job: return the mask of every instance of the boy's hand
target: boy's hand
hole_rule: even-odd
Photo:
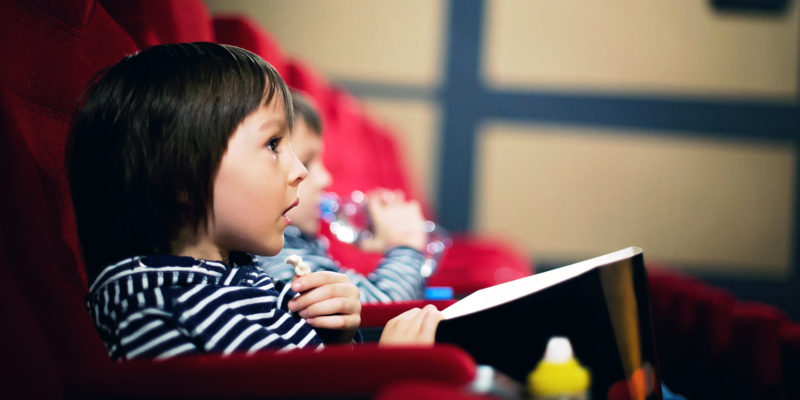
[[[374,237],[363,241],[361,245],[364,250],[373,251],[382,251],[389,247],[398,246],[408,246],[419,250],[423,249],[428,235],[424,230],[424,220],[419,203],[413,200],[407,202],[401,190],[392,191],[384,189],[372,191],[368,196],[368,209],[373,226]]]
[[[292,282],[292,290],[302,294],[289,301],[288,307],[290,311],[295,312],[313,327],[343,331],[337,336],[336,341],[347,342],[353,338],[360,324],[360,314],[361,308],[360,293],[357,287],[352,284],[346,275],[329,271],[320,271],[301,276],[295,277]]]
[[[435,333],[439,322],[444,318],[434,305],[430,304],[421,309],[417,308],[409,310],[390,320],[385,327],[379,341],[379,345],[433,345],[435,338]]]

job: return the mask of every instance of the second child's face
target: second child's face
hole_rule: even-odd
[[[298,157],[308,170],[308,177],[299,187],[300,204],[289,212],[292,223],[305,233],[309,235],[316,235],[320,226],[319,205],[323,192],[331,183],[331,176],[322,163],[322,153],[323,149],[322,138],[308,126],[302,118],[298,118],[295,123],[291,137],[292,146],[295,150]]]
[[[209,234],[224,256],[230,251],[240,251],[262,255],[276,255],[283,246],[283,231],[290,222],[285,213],[298,202],[298,185],[307,176],[307,171],[295,154],[289,141],[289,127],[286,123],[283,100],[276,95],[269,104],[260,107],[244,119],[230,138],[214,181],[213,212]]]

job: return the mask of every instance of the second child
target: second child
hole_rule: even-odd
[[[342,266],[332,258],[328,251],[326,242],[317,235],[321,224],[319,209],[321,198],[333,179],[322,162],[323,148],[321,120],[318,113],[302,94],[293,91],[292,100],[296,120],[290,140],[294,149],[308,171],[308,177],[298,188],[300,204],[286,213],[293,223],[285,230],[284,247],[277,256],[269,257],[257,256],[260,267],[276,280],[289,281],[294,277],[294,268],[284,261],[288,255],[300,255],[310,266],[312,271],[330,271],[344,273],[359,290],[362,303],[410,300],[423,298],[427,275],[422,271],[426,260],[421,251],[426,239],[426,233],[423,229],[423,217],[420,206],[416,201],[406,201],[400,191],[378,190],[371,192],[368,197],[368,206],[375,235],[366,245],[377,251],[383,252],[383,257],[374,271],[367,275]]]

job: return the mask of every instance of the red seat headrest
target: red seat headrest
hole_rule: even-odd
[[[279,44],[269,33],[264,30],[254,21],[248,17],[231,15],[224,15],[213,17],[213,26],[217,42],[223,44],[228,44],[240,47],[248,50],[260,56],[273,66],[285,80],[286,66],[287,61]]]
[[[110,0],[100,0],[108,12],[133,38],[139,47],[143,49],[159,44],[183,42],[214,41],[213,28],[209,13],[202,0],[128,0],[124,1]]]

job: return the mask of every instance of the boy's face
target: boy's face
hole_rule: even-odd
[[[319,206],[322,194],[331,183],[331,176],[322,163],[323,144],[320,135],[312,130],[302,118],[298,118],[295,122],[291,137],[291,143],[298,157],[308,170],[308,177],[299,187],[300,204],[288,213],[292,223],[305,233],[311,235],[317,235],[320,223]]]
[[[307,171],[295,154],[290,143],[289,128],[286,122],[283,101],[278,95],[268,104],[260,107],[244,119],[230,138],[214,182],[213,205],[213,215],[209,223],[209,236],[224,256],[230,251],[241,251],[262,255],[276,255],[283,246],[283,230],[291,222],[285,213],[298,202],[298,185],[307,176]]]

